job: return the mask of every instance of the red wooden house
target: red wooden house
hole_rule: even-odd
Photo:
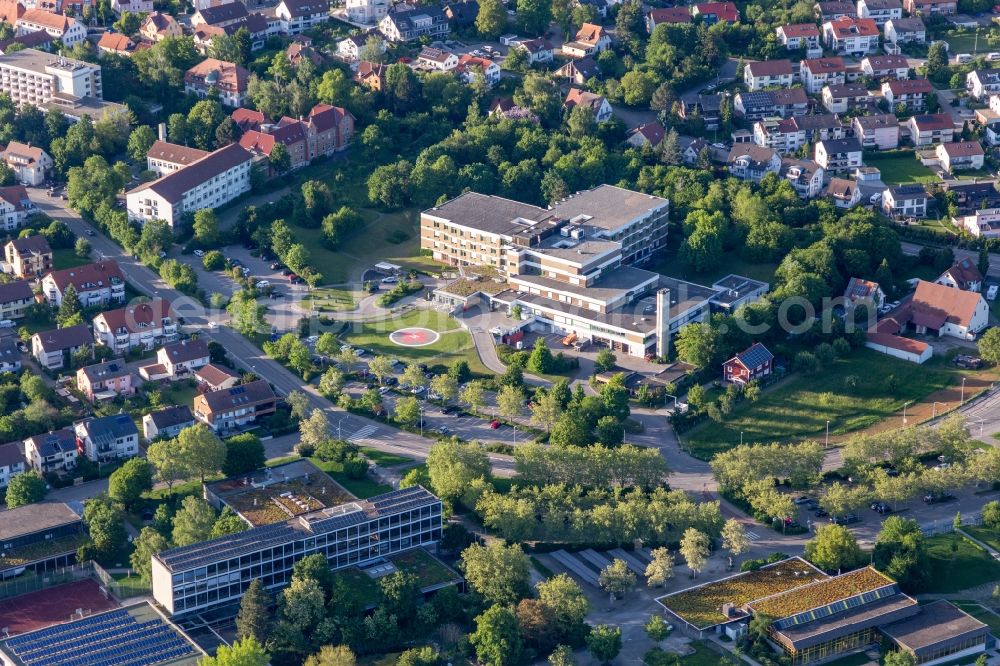
[[[765,377],[771,374],[773,370],[774,356],[765,346],[759,343],[755,343],[750,347],[724,363],[724,378],[726,382],[745,384],[751,381]]]

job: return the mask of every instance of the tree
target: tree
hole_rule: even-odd
[[[270,165],[276,174],[282,175],[291,169],[291,157],[286,146],[280,142],[275,142],[268,156]]]
[[[661,615],[652,614],[644,627],[646,632],[650,639],[656,642],[664,640],[670,634],[670,625],[665,621]]]
[[[189,469],[200,477],[200,481],[204,483],[205,477],[219,472],[224,464],[226,456],[226,447],[215,433],[202,423],[182,429],[177,438],[177,449],[176,454],[182,458]]]
[[[613,371],[617,364],[617,359],[614,353],[608,348],[602,348],[598,353],[595,360],[595,371],[600,373]]]
[[[151,557],[170,547],[167,541],[158,531],[151,527],[143,527],[134,542],[134,550],[130,556],[130,563],[132,568],[139,576],[142,581],[148,585],[151,581]]]
[[[406,396],[397,399],[394,410],[394,419],[399,423],[409,426],[415,426],[422,418],[420,401],[414,396]]]
[[[854,568],[863,561],[864,556],[852,532],[842,525],[830,524],[820,526],[816,529],[814,537],[805,543],[805,557],[819,568],[828,571]]]
[[[229,438],[225,442],[226,451],[225,460],[222,467],[222,471],[227,477],[245,474],[264,467],[266,460],[266,456],[264,446],[260,438],[252,433],[243,433]]]
[[[383,383],[385,378],[394,375],[394,365],[391,358],[384,356],[375,356],[369,363],[369,372],[378,380],[380,384]]]
[[[472,381],[467,384],[461,392],[460,397],[463,402],[469,405],[470,409],[477,411],[481,410],[486,405],[486,394],[484,385],[478,381]]]
[[[215,513],[211,506],[201,498],[192,495],[185,497],[173,520],[172,540],[175,546],[180,547],[208,540],[211,536],[216,517]]]
[[[566,574],[559,574],[536,584],[539,599],[552,610],[560,641],[573,644],[577,644],[584,633],[586,628],[584,621],[590,607],[589,601],[578,584]]]
[[[557,640],[557,628],[555,624],[553,611],[541,601],[529,598],[521,600],[515,608],[515,612],[521,636],[526,646],[540,654],[544,654],[555,647]]]
[[[703,569],[709,556],[710,539],[707,535],[692,527],[686,529],[682,537],[679,550],[686,563],[691,570],[694,578]]]
[[[352,650],[345,645],[335,646],[326,645],[322,647],[318,653],[310,656],[304,661],[304,666],[355,666],[357,662],[356,657]]]
[[[1000,364],[1000,328],[995,327],[991,327],[981,336],[978,342],[978,350],[980,355],[985,361],[995,364]]]
[[[14,508],[38,502],[44,499],[47,491],[45,482],[41,475],[34,471],[29,471],[13,475],[9,480],[6,492],[6,504],[8,508]]]
[[[868,488],[861,486],[848,486],[834,481],[827,489],[821,497],[819,501],[820,506],[832,516],[841,517],[865,505],[869,498],[870,492]]]
[[[437,395],[443,404],[449,403],[455,400],[458,395],[458,381],[453,377],[447,374],[443,374],[434,376],[430,383],[430,389],[433,394]]]
[[[666,135],[659,146],[660,154],[660,160],[665,164],[672,166],[677,166],[681,164],[683,160],[682,152],[679,141],[679,136],[675,129],[671,128]]]
[[[532,424],[542,428],[548,432],[558,421],[564,409],[560,395],[554,390],[538,391],[531,407],[531,420]]]
[[[126,541],[127,537],[124,525],[124,517],[120,508],[105,495],[100,495],[86,501],[84,507],[84,522],[96,550],[103,555],[110,555],[118,551]]]
[[[458,499],[474,480],[481,479],[489,479],[491,475],[491,464],[485,450],[476,443],[439,442],[431,446],[426,463],[432,486],[436,494],[443,499],[450,501]]]
[[[341,394],[346,382],[346,378],[343,372],[335,366],[331,366],[321,375],[318,387],[319,392],[325,397],[329,399],[335,399]]]
[[[647,578],[647,583],[649,587],[661,587],[665,585],[669,579],[673,577],[674,573],[674,558],[667,548],[661,547],[652,550],[650,554],[652,559],[646,569],[645,574]]]
[[[622,646],[621,631],[620,627],[612,627],[608,625],[599,625],[593,628],[586,640],[587,648],[596,659],[603,664],[608,664],[617,656],[620,651]]]
[[[890,516],[882,522],[882,528],[877,536],[872,557],[876,568],[898,581],[903,589],[908,592],[919,592],[925,585],[930,574],[927,550],[923,534],[917,522],[897,516]]]
[[[929,77],[934,77],[935,75],[948,70],[948,59],[949,59],[946,42],[940,41],[935,41],[929,46],[927,54],[927,72]]]
[[[987,503],[982,507],[981,514],[981,518],[983,525],[989,529],[994,530],[1000,529],[1000,501],[993,500]]]
[[[168,489],[172,490],[173,484],[180,480],[187,480],[193,473],[184,459],[178,455],[176,442],[171,440],[160,440],[152,443],[147,450],[147,459],[153,466],[156,480],[167,484]]]
[[[471,545],[462,552],[462,564],[467,582],[490,603],[501,605],[513,604],[528,595],[530,575],[528,558],[518,544],[506,545],[502,543],[495,543],[488,546]]]
[[[90,243],[86,238],[80,237],[74,242],[74,254],[79,257],[84,259],[88,257],[92,251],[92,247]]]
[[[599,577],[599,584],[602,589],[614,598],[621,598],[631,589],[635,586],[636,581],[636,577],[635,573],[631,571],[625,561],[617,558],[601,571]]]
[[[266,642],[270,634],[271,619],[269,609],[271,600],[260,578],[253,580],[241,599],[238,613],[235,620],[237,638],[252,637],[262,643]]]
[[[397,659],[396,666],[439,666],[441,662],[440,656],[431,646],[424,646],[419,648],[412,648],[401,653]]]
[[[490,666],[506,666],[519,663],[523,650],[523,644],[514,612],[503,605],[493,605],[475,619],[476,629],[469,637],[470,642],[475,649],[477,657],[481,662]]]
[[[218,219],[213,209],[209,208],[203,208],[196,211],[194,215],[193,225],[194,239],[203,246],[210,246],[216,244],[219,239],[219,224]]]
[[[56,316],[57,323],[63,328],[82,323],[81,315],[82,309],[74,284],[69,284],[64,291],[60,306]]]
[[[110,475],[109,480],[108,494],[111,499],[121,504],[127,509],[131,509],[140,498],[142,493],[152,489],[153,481],[153,467],[146,459],[135,457],[128,460]]]
[[[300,444],[310,449],[314,449],[322,442],[330,438],[331,434],[331,428],[328,416],[322,409],[315,408],[311,412],[308,418],[299,421]]]
[[[503,3],[499,0],[482,0],[475,22],[476,29],[486,40],[494,40],[502,34],[506,27],[506,12]]]
[[[497,407],[499,415],[512,421],[522,416],[523,412],[525,399],[523,391],[519,388],[512,386],[501,386],[496,396]]]
[[[533,349],[528,359],[527,368],[530,372],[544,374],[551,372],[553,368],[554,360],[552,354],[545,341],[545,337],[538,337],[535,342]]]
[[[401,378],[401,385],[413,388],[422,387],[426,386],[427,382],[424,372],[417,363],[410,363],[405,368]]]
[[[574,657],[572,648],[566,645],[558,645],[549,656],[548,659],[549,666],[576,666],[576,661]]]
[[[886,652],[883,663],[884,666],[914,666],[915,662],[913,657],[907,652],[900,650]]]
[[[621,79],[621,89],[625,103],[630,106],[648,106],[653,95],[658,85],[658,80],[654,74],[637,70],[630,70]]]
[[[724,524],[721,535],[723,546],[729,553],[729,566],[733,567],[733,560],[749,550],[751,544],[743,525],[738,519],[730,519]]]
[[[262,645],[252,636],[234,641],[232,646],[222,645],[218,648],[216,656],[202,658],[199,666],[267,666],[269,662],[269,656]]]
[[[156,134],[152,128],[146,125],[140,125],[133,130],[130,135],[128,140],[127,149],[129,155],[134,161],[145,163],[146,157],[149,150],[156,140]]]

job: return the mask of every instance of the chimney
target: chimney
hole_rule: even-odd
[[[158,124],[158,137],[160,141],[167,141],[166,127],[166,123],[162,122]]]
[[[664,288],[658,291],[656,295],[656,329],[657,334],[656,345],[656,352],[658,357],[667,357],[669,353],[670,334],[669,330],[670,312],[670,289]]]

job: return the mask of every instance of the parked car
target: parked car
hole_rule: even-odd
[[[490,422],[490,428],[495,430],[500,428],[501,424],[502,423],[498,420],[495,419]]]
[[[442,426],[438,428],[439,435],[440,434],[446,436],[451,434],[452,430],[446,426]]]
[[[814,513],[816,517],[822,518],[823,517],[827,517],[829,514],[826,510],[821,508],[817,508]]]
[[[196,257],[200,257],[198,258],[204,257],[205,253],[204,251],[200,249],[196,249],[193,253]]]
[[[92,237],[96,235],[96,233],[91,229],[86,229],[85,232],[86,235]]]
[[[389,276],[384,278],[383,279],[382,277],[381,282],[385,284],[392,284],[398,282],[398,278],[394,276]]]
[[[382,386],[379,390],[380,395],[385,395],[391,391],[391,387],[389,386]]]
[[[382,380],[383,385],[388,386],[394,386],[398,384],[398,380],[394,377],[390,376],[386,377]]]
[[[447,405],[442,409],[442,413],[447,415],[454,414],[457,416],[460,412],[460,407],[453,405]]]
[[[810,497],[803,495],[794,499],[794,504],[799,505],[803,505],[808,503],[811,501]]]
[[[870,505],[871,510],[883,515],[893,512],[892,511],[891,507],[887,504],[883,502],[875,502]]]
[[[928,504],[932,504],[939,503],[955,499],[955,496],[947,492],[933,492],[925,495],[924,494],[923,501]]]
[[[850,513],[852,514],[846,514],[842,516],[835,516],[830,519],[831,523],[839,525],[846,525],[855,523],[861,521],[860,517],[856,514]]]
[[[275,270],[281,269],[285,267],[279,262],[275,262],[270,264],[270,269]]]

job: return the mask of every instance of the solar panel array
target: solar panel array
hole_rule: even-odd
[[[774,627],[780,631],[790,627],[824,618],[837,613],[867,605],[900,593],[897,584],[893,583],[883,587],[827,604],[774,622]]]
[[[240,533],[165,551],[158,556],[163,563],[172,570],[182,570],[220,561],[224,559],[235,557],[285,543],[290,543],[301,535],[287,523],[280,523],[250,529]]]
[[[118,610],[9,639],[5,646],[26,666],[150,666],[179,658],[196,654],[195,649],[170,626],[159,618],[141,623],[126,610]]]

